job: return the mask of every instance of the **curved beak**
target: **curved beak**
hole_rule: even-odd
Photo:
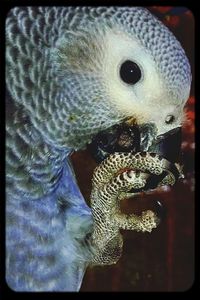
[[[143,152],[145,151],[152,152],[156,153],[167,159],[169,161],[173,163],[178,162],[180,158],[181,142],[182,138],[181,127],[178,127],[171,130],[161,135],[156,136],[156,137],[152,135],[152,128],[151,130],[152,125],[145,124],[145,129],[141,125],[140,132],[140,151]]]

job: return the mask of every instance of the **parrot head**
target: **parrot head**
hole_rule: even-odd
[[[100,162],[111,153],[118,151],[128,151],[139,152],[148,151],[158,153],[173,162],[177,162],[181,141],[181,126],[184,120],[184,106],[189,96],[191,81],[191,71],[189,62],[181,45],[167,27],[163,24],[146,9],[137,7],[113,7],[109,8],[91,8],[90,16],[83,18],[79,21],[75,32],[69,31],[56,42],[56,54],[64,90],[71,94],[67,110],[71,120],[70,130],[75,132],[72,140],[68,135],[68,144],[72,144],[72,148],[79,149],[88,145],[96,160]]]

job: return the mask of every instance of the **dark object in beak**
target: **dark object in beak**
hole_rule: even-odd
[[[139,152],[140,150],[139,144],[140,140],[140,133],[137,127],[135,126],[128,126],[125,124],[119,124],[121,125],[116,125],[107,130],[101,132],[94,137],[91,144],[87,145],[90,151],[97,163],[99,163],[105,159],[108,156],[113,153],[118,152]]]
[[[157,136],[156,131],[157,133],[156,126],[152,123],[140,125],[134,125],[130,126],[125,123],[121,123],[123,124],[116,125],[105,131],[103,131],[98,134],[93,138],[92,143],[88,147],[93,156],[97,163],[99,163],[105,159],[106,157],[115,152],[144,152],[148,151],[160,155],[168,160],[173,163],[179,161],[181,142],[181,127],[176,128],[169,131],[164,134]]]
[[[174,163],[179,161],[180,157],[181,141],[181,127],[176,128],[169,131],[164,134],[157,136],[157,130],[156,126],[152,123],[140,125],[133,125],[131,126],[125,123],[119,124],[121,125],[116,125],[105,131],[101,132],[94,137],[91,143],[88,147],[90,151],[97,163],[100,163],[107,157],[111,154],[117,152],[130,152],[134,153],[139,152],[148,152],[155,153],[159,155],[169,161],[169,166],[170,170],[174,175],[177,180],[179,176],[178,171]],[[158,176],[152,174],[147,181],[145,186],[145,190],[155,189],[162,180],[166,175],[166,172],[164,172]],[[159,219],[163,219],[165,215],[165,209],[159,201],[155,201],[155,210]],[[140,192],[133,190],[129,192]]]

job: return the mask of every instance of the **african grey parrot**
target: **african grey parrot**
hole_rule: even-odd
[[[191,75],[189,62],[180,44],[169,30],[145,8],[137,7],[15,7],[9,11],[6,22],[6,174],[6,279],[10,288],[17,291],[79,291],[86,267],[91,264],[115,264],[120,257],[123,240],[119,232],[120,228],[149,232],[158,225],[158,219],[152,211],[145,211],[142,216],[120,214],[119,201],[129,190],[134,192],[164,184],[173,184],[182,174],[175,161],[159,154],[163,151],[158,141],[163,141],[163,137],[173,136],[181,126],[183,119],[183,108],[190,93]],[[91,197],[91,209],[87,206],[77,184],[70,160],[70,154],[79,149],[83,149],[88,145],[92,145],[91,152],[100,158],[100,164],[94,173]],[[121,139],[113,141],[113,136],[120,131]],[[125,151],[128,133],[128,145],[132,150]],[[139,141],[136,146],[131,139]],[[108,144],[106,149],[105,144],[106,134]]]

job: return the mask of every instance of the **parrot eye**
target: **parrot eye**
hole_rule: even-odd
[[[120,76],[123,81],[128,84],[134,84],[138,82],[141,78],[142,74],[141,75],[141,71],[139,67],[135,62],[128,60],[121,65],[120,70]]]

